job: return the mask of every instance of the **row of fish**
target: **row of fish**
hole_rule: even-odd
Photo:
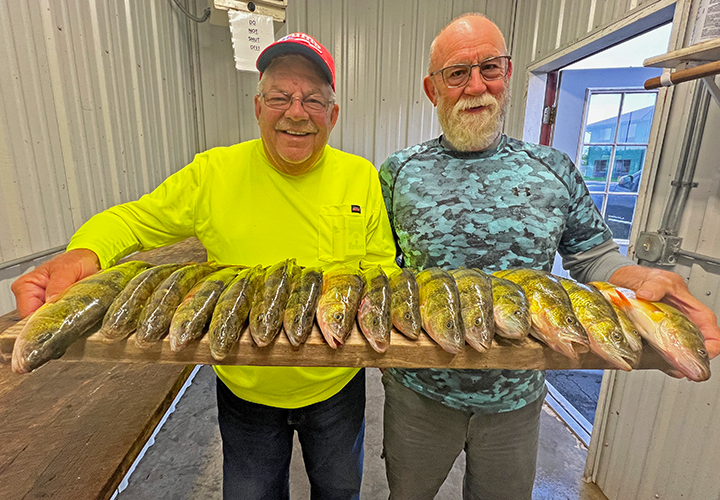
[[[372,348],[381,353],[389,349],[392,326],[410,339],[417,339],[423,329],[442,349],[457,355],[467,344],[481,352],[490,348],[495,335],[515,341],[531,335],[572,359],[589,350],[620,369],[629,370],[637,364],[642,350],[641,337],[660,352],[670,364],[692,380],[706,380],[711,374],[702,334],[682,313],[664,304],[637,300],[632,291],[616,288],[606,282],[587,285],[532,269],[511,269],[488,274],[476,269],[426,269],[415,274],[406,269],[388,277],[379,266],[360,273],[346,267],[327,271],[317,268],[302,268],[292,258],[269,267],[218,266],[212,263],[152,265],[134,260],[97,273],[72,286],[53,302],[44,305],[33,314],[15,342],[12,362],[15,372],[29,372],[50,359],[61,357],[67,347],[102,319],[99,334],[109,342],[120,341],[135,331],[135,344],[146,349],[168,336],[171,350],[177,352],[207,332],[212,357],[222,361],[238,340],[246,323],[257,346],[268,346],[283,328],[291,344],[297,347],[307,339],[315,319],[328,345],[336,349],[345,342],[356,320]]]

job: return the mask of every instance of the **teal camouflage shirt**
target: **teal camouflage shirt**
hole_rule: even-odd
[[[557,150],[509,138],[503,135],[496,148],[478,152],[458,152],[444,147],[439,138],[394,153],[380,167],[380,178],[384,198],[404,265],[415,270],[438,266],[447,269],[463,267],[483,269],[486,273],[519,266],[551,271],[556,252],[571,254],[586,251],[610,239],[612,235],[595,206],[579,173],[567,155]],[[389,372],[407,387],[453,408],[493,413],[519,409],[545,394],[544,372],[532,370],[485,370],[393,369]]]

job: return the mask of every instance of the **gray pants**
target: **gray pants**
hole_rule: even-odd
[[[463,499],[468,500],[531,500],[537,456],[540,413],[544,398],[540,398],[519,410],[493,414],[477,413],[453,409],[408,389],[386,372],[382,378],[385,388],[384,427],[384,450],[387,476],[390,492],[390,500],[432,500],[446,478],[461,450],[466,451],[466,469],[463,486]]]

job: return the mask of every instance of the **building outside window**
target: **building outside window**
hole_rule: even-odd
[[[645,160],[657,93],[638,89],[587,89],[583,128],[576,164],[590,192],[592,198],[618,242],[626,243],[629,238],[637,200],[640,180]]]

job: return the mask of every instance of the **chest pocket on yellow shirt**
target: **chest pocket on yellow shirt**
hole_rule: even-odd
[[[356,205],[345,204],[347,205],[324,205],[319,207],[318,248],[320,260],[328,262],[339,262],[358,259],[365,255],[365,217],[363,213],[356,213],[362,209]]]

